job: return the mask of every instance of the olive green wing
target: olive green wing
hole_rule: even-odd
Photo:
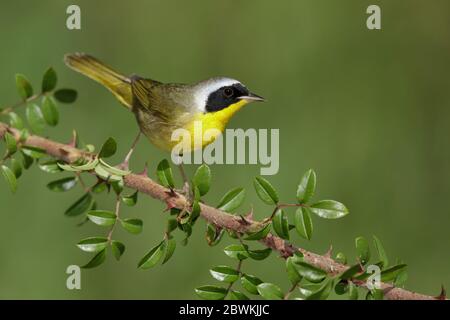
[[[138,79],[132,78],[131,84],[133,96],[133,106],[139,108],[143,109],[159,119],[167,121],[177,119],[174,115],[179,115],[182,113],[188,112],[188,105],[190,105],[190,96],[187,94],[186,85],[180,84],[165,84],[153,80],[145,79]]]

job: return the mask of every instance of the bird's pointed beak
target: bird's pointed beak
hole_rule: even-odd
[[[240,96],[239,99],[244,100],[250,101],[263,102],[266,100],[262,97],[253,93],[249,93],[248,95],[244,96]]]

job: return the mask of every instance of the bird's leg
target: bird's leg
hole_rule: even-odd
[[[139,129],[139,131],[131,146],[131,147],[124,160],[119,166],[120,168],[124,170],[128,170],[129,168],[129,162],[137,144],[141,135],[141,131]]]
[[[180,171],[183,181],[183,187],[181,191],[181,193],[189,199],[191,199],[191,192],[190,188],[189,181],[186,174],[184,170],[183,163],[181,163],[177,165]]]

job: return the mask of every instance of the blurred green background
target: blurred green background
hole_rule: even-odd
[[[277,187],[284,202],[293,201],[297,184],[303,172],[313,167],[318,175],[317,199],[331,198],[344,202],[352,213],[341,220],[331,221],[314,217],[315,231],[311,243],[294,237],[295,244],[324,253],[332,242],[335,252],[342,251],[354,261],[354,238],[361,235],[371,238],[374,233],[383,241],[391,261],[398,257],[409,264],[408,289],[437,295],[441,284],[450,285],[449,225],[450,159],[449,137],[450,99],[448,74],[450,70],[450,3],[446,0],[427,2],[418,0],[390,1],[270,1],[266,0],[230,1],[20,1],[0,3],[0,106],[7,106],[18,101],[14,80],[14,73],[25,73],[38,88],[42,74],[48,66],[53,66],[59,74],[59,86],[77,88],[80,97],[74,105],[60,105],[61,117],[60,126],[46,130],[46,135],[61,141],[68,141],[74,127],[84,141],[99,145],[111,135],[118,141],[119,151],[113,161],[119,162],[137,132],[134,118],[104,89],[90,80],[67,69],[61,61],[65,53],[78,51],[93,54],[127,75],[133,73],[167,82],[191,82],[217,75],[235,77],[269,100],[263,104],[252,104],[242,110],[230,123],[231,128],[280,128],[280,172],[268,179]],[[66,269],[69,264],[84,264],[90,257],[74,246],[81,238],[105,233],[105,229],[89,224],[76,228],[79,219],[64,218],[63,211],[82,194],[80,189],[62,194],[51,193],[44,185],[57,178],[34,168],[21,177],[17,194],[11,195],[4,181],[0,181],[0,298],[54,299],[69,298],[174,299],[195,298],[193,287],[216,283],[209,275],[208,269],[219,264],[235,264],[220,250],[232,241],[228,237],[215,248],[209,248],[204,238],[204,222],[197,223],[189,247],[178,246],[173,258],[167,265],[146,271],[136,269],[137,261],[162,238],[166,216],[163,205],[143,195],[135,208],[124,207],[122,215],[144,219],[144,232],[136,237],[117,229],[115,237],[127,244],[127,250],[119,264],[110,256],[102,267],[82,272],[82,290],[66,290]],[[213,169],[213,188],[205,199],[214,205],[228,189],[238,186],[247,187],[248,195],[243,212],[253,206],[257,219],[269,215],[271,209],[259,202],[252,188],[252,178],[259,173],[259,165],[215,165]],[[245,262],[244,270],[287,289],[289,285],[282,260],[273,253],[268,260],[259,263]],[[153,178],[156,165],[165,155],[142,139],[131,165],[138,172],[148,160]],[[82,12],[82,31],[70,31],[65,28],[66,6],[74,3],[80,5]],[[382,8],[382,31],[369,31],[366,27],[366,7],[376,3]],[[99,198],[100,208],[113,209],[112,195]],[[196,166],[187,169],[191,175]]]

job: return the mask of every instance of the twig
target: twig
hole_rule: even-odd
[[[335,276],[347,270],[349,266],[338,263],[331,258],[308,251],[302,248],[298,248],[286,241],[269,233],[261,242],[266,246],[271,248],[276,251],[284,258],[291,256],[296,252],[301,252],[306,262],[323,270],[331,276]],[[188,205],[188,201],[184,195],[173,192],[145,176],[136,174],[129,174],[124,177],[124,185],[129,188],[137,190],[165,203],[170,202],[175,208],[182,209]],[[241,233],[255,232],[261,228],[262,222],[247,219],[250,224],[243,224],[241,217],[229,214],[216,208],[200,203],[201,213],[201,217],[219,227]],[[69,163],[73,162],[79,158],[92,159],[95,155],[64,144],[60,143],[34,135],[30,135],[26,140],[24,144],[40,148],[46,151],[48,155]],[[384,298],[391,300],[436,300],[436,297],[413,292],[400,288],[392,288],[392,285],[381,283],[381,289],[385,291]],[[7,124],[0,122],[0,140],[8,130],[18,140],[20,137],[20,133],[17,129],[10,128]],[[365,282],[355,282],[357,286],[365,287]]]

